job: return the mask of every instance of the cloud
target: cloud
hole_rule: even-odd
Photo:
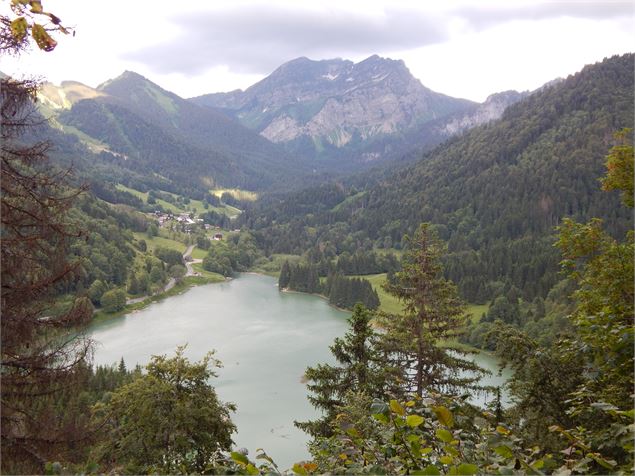
[[[515,5],[511,3],[505,6],[481,5],[477,7],[465,6],[452,11],[452,15],[465,21],[468,25],[477,30],[486,29],[502,23],[519,20],[526,20],[535,21],[565,17],[596,20],[609,20],[623,18],[633,18],[633,3],[629,1],[616,1],[610,0],[594,1],[581,0],[577,1],[538,2],[530,4],[519,4]]]
[[[566,17],[599,20],[632,19],[633,7],[631,1],[599,1],[573,0],[573,1],[483,4],[465,3],[461,6],[429,11],[429,4],[390,5],[373,14],[334,7],[326,8],[309,7],[304,2],[299,6],[291,4],[238,4],[210,11],[182,12],[174,15],[169,21],[180,33],[174,38],[124,54],[122,58],[145,65],[150,71],[160,74],[178,73],[192,77],[220,66],[227,67],[231,73],[261,75],[268,74],[282,63],[301,56],[317,59],[340,57],[351,58],[409,50],[450,40],[450,26],[457,20],[468,28],[479,31],[516,20],[536,21]]]
[[[445,41],[449,37],[444,23],[435,15],[416,10],[403,8],[386,8],[381,16],[337,10],[326,10],[273,6],[243,6],[228,9],[194,13],[182,13],[171,20],[181,31],[180,36],[167,42],[125,54],[124,59],[142,63],[157,73],[200,74],[214,67],[224,65],[235,73],[267,74],[284,62],[297,57],[306,56],[316,59],[336,57],[350,57],[415,48]]]

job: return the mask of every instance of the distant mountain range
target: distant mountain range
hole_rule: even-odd
[[[560,81],[550,84],[506,109],[500,118],[456,136],[424,155],[415,163],[392,171],[382,170],[358,174],[347,181],[340,181],[289,194],[265,197],[240,217],[247,225],[260,231],[261,240],[272,253],[300,253],[306,250],[343,249],[343,236],[353,236],[350,254],[362,243],[379,247],[403,246],[405,235],[411,235],[421,222],[431,222],[448,245],[445,267],[447,277],[457,283],[463,296],[471,302],[487,302],[505,289],[519,288],[529,301],[539,295],[544,298],[562,276],[558,274],[559,255],[554,245],[555,228],[565,216],[583,222],[598,216],[605,221],[604,226],[617,238],[633,228],[632,211],[620,205],[619,193],[602,191],[598,180],[606,173],[605,156],[614,143],[613,134],[623,128],[632,128],[634,121],[634,54],[627,54],[606,59]],[[454,134],[474,124],[467,116],[457,116],[446,124]],[[498,115],[497,97],[493,96],[479,109]],[[475,108],[473,117],[491,117]]]
[[[354,172],[376,165],[390,165],[403,157],[411,161],[420,156],[420,151],[432,148],[451,136],[500,117],[506,108],[529,94],[510,91],[491,95],[483,104],[450,97],[430,90],[411,75],[403,62],[373,56],[359,63],[339,59],[318,61],[300,58],[282,65],[269,76],[246,90],[212,94],[186,100],[162,88],[140,75],[129,71],[94,88],[72,81],[63,82],[60,86],[45,83],[40,94],[40,107],[58,129],[77,138],[91,150],[140,175],[154,176],[180,184],[181,188],[204,191],[215,186],[235,186],[255,190],[264,190],[318,182],[326,177]]]
[[[308,165],[287,153],[279,146],[222,114],[209,108],[200,107],[165,90],[138,74],[128,71],[94,89],[77,82],[64,82],[59,86],[45,84],[40,94],[41,107],[47,117],[51,117],[55,125],[66,133],[75,135],[94,152],[110,154],[119,158],[123,165],[138,172],[158,174],[184,184],[191,183],[207,189],[217,186],[238,186],[250,189],[263,189],[289,177],[309,173]]]
[[[512,91],[490,97],[483,105],[463,99],[458,99],[432,91],[411,75],[404,62],[384,58],[374,55],[359,63],[338,59],[315,61],[302,57],[284,64],[267,77],[245,90],[205,95],[190,99],[196,104],[218,108],[273,142],[285,145],[288,150],[319,159],[337,158],[359,163],[388,159],[414,148],[436,145],[450,135],[499,117],[506,106],[522,98],[523,94]]]

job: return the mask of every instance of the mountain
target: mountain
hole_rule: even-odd
[[[634,124],[634,54],[606,59],[528,96],[507,108],[501,118],[458,135],[423,156],[417,163],[375,180],[367,179],[368,187],[358,180],[353,187],[341,182],[289,195],[270,197],[247,212],[241,219],[260,231],[260,239],[275,253],[300,253],[309,249],[314,255],[325,249],[353,253],[359,248],[404,246],[404,236],[413,232],[421,222],[431,222],[448,245],[445,274],[457,283],[464,297],[472,302],[485,302],[506,289],[520,289],[525,298],[545,297],[561,278],[558,272],[559,255],[554,246],[556,226],[567,216],[583,222],[599,216],[613,235],[620,236],[633,227],[633,217],[620,203],[619,194],[600,191],[599,179],[605,174],[605,156],[612,145],[614,132]]]
[[[479,126],[500,118],[508,107],[529,95],[529,92],[520,93],[516,91],[511,90],[490,95],[484,103],[477,105],[464,113],[455,114],[440,121],[440,124],[436,125],[435,130],[442,136],[449,137],[466,131],[474,127]]]
[[[280,147],[222,114],[211,109],[198,106],[162,88],[136,73],[127,71],[118,77],[105,83],[94,89],[76,82],[64,82],[58,87],[47,83],[42,90],[40,102],[48,116],[52,116],[59,127],[67,132],[75,134],[95,151],[108,153],[117,157],[124,166],[143,174],[158,174],[192,188],[203,190],[216,186],[234,186],[259,190],[309,172],[308,166],[303,168],[303,161],[291,156]]]
[[[303,57],[282,65],[269,76],[245,90],[205,95],[190,99],[193,103],[218,108],[273,142],[283,144],[290,150],[325,159],[345,156],[350,160],[360,162],[377,160],[390,153],[392,147],[404,138],[408,131],[415,130],[424,124],[472,108],[475,104],[470,101],[450,97],[430,90],[413,77],[403,62],[384,58],[374,55],[358,63],[340,59],[313,61]]]

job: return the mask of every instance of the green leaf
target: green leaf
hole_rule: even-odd
[[[463,475],[473,475],[478,473],[479,469],[477,465],[465,463],[463,463],[458,466],[458,474]]]
[[[445,429],[437,429],[435,433],[437,438],[442,441],[446,443],[450,443],[453,439],[453,436],[451,432]]]
[[[613,469],[615,467],[617,463],[615,461],[611,460],[610,461],[606,460],[596,453],[589,453],[588,456],[605,468],[609,469]]]
[[[437,467],[433,465],[429,465],[421,471],[420,471],[416,473],[413,472],[412,474],[416,474],[427,475],[432,476],[441,475],[441,473]]]
[[[270,463],[275,464],[273,460],[270,456],[266,454],[262,448],[259,448],[256,450],[258,453],[255,458],[258,459],[263,459],[269,462]]]
[[[46,31],[43,26],[34,23],[32,27],[32,36],[35,41],[37,45],[40,49],[48,52],[53,50],[57,44],[57,43]]]
[[[444,455],[440,457],[439,460],[441,463],[449,465],[450,463],[451,465],[454,460],[454,459],[452,456],[448,455]]]
[[[259,475],[260,473],[260,471],[251,463],[247,465],[246,469],[248,474],[253,475]]]
[[[405,411],[403,407],[401,406],[397,400],[390,400],[390,409],[395,413],[401,416],[405,416]]]
[[[380,422],[384,423],[388,423],[389,422],[389,418],[384,414],[382,413],[378,413],[380,414],[372,414],[373,418]]]
[[[451,455],[455,457],[459,456],[459,451],[455,448],[451,446],[446,446],[445,449],[446,452]]]
[[[505,435],[509,435],[511,431],[504,427],[499,425],[499,426],[496,427],[496,431],[501,434]]]
[[[513,453],[511,449],[507,446],[506,445],[503,445],[499,446],[494,449],[495,453],[496,453],[504,458],[508,459],[513,457]]]
[[[377,414],[384,414],[388,412],[388,406],[383,402],[379,401],[375,401],[371,404],[370,409],[370,413],[374,415]]]
[[[433,409],[440,423],[444,425],[449,428],[452,428],[454,422],[452,413],[444,406],[437,406],[432,408]]]
[[[10,26],[11,32],[16,42],[21,42],[25,38],[27,31],[28,25],[27,20],[23,17],[19,17],[11,22]]]
[[[43,11],[42,5],[40,0],[32,0],[30,1],[31,11],[34,13],[42,13]]]
[[[307,470],[301,465],[297,463],[295,464],[294,464],[292,469],[295,474],[299,474],[304,476],[308,474]]]
[[[537,460],[533,463],[531,465],[532,468],[536,470],[539,470],[543,468],[544,466],[544,462],[542,459],[538,459],[540,460]]]
[[[421,449],[421,454],[424,455],[431,453],[434,450],[430,447],[426,447],[426,448]]]
[[[233,460],[237,463],[243,465],[248,465],[249,461],[247,457],[243,454],[238,452],[232,452],[230,453],[232,460]]]
[[[406,421],[407,425],[414,428],[420,425],[424,422],[424,418],[418,415],[409,415],[406,419]]]

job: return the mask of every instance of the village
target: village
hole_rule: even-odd
[[[175,214],[169,211],[167,212],[157,210],[152,214],[157,221],[159,228],[165,228],[182,232],[187,234],[191,234],[196,231],[197,228],[202,228],[207,232],[212,231],[213,233],[211,239],[218,241],[223,240],[223,235],[221,231],[221,227],[205,223],[202,218],[194,218],[194,214],[191,212],[184,212],[179,214]],[[234,229],[233,232],[240,232],[240,229]]]

